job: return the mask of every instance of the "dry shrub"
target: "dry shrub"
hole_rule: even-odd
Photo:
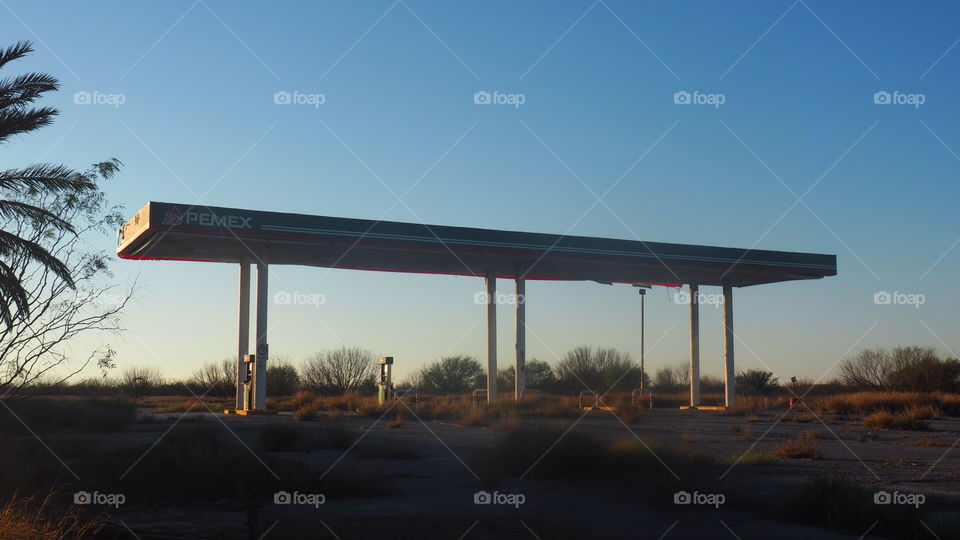
[[[945,415],[954,416],[960,415],[960,395],[939,393],[899,392],[857,392],[853,393],[810,398],[811,402],[816,409],[835,414],[851,414],[863,416],[882,411],[894,412],[904,412],[913,408],[927,408],[932,412],[937,412],[939,416]]]
[[[775,396],[741,396],[736,398],[733,405],[728,407],[724,410],[723,414],[728,415],[743,416],[756,415],[764,411],[774,409],[781,409],[787,406],[783,398]]]
[[[822,430],[815,429],[806,431],[804,435],[806,439],[815,440],[820,440],[826,438]]]
[[[816,441],[808,439],[795,438],[791,438],[775,444],[772,453],[775,457],[795,459],[818,459],[820,456]]]

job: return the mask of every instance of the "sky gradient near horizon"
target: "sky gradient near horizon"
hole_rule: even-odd
[[[42,100],[62,111],[54,125],[9,143],[0,154],[3,169],[43,160],[81,168],[111,156],[124,162],[124,171],[108,184],[108,196],[131,216],[148,200],[436,224],[838,254],[838,277],[735,290],[737,369],[769,368],[781,378],[833,376],[837,361],[861,348],[910,344],[958,351],[960,289],[951,281],[960,269],[957,203],[960,191],[960,5],[929,2],[922,9],[903,3],[801,1],[703,2],[453,2],[406,0],[271,3],[215,1],[44,3],[7,0],[0,5],[0,28],[8,43],[33,39],[37,52],[6,67],[3,77],[32,70],[56,74],[63,90]],[[270,353],[297,361],[313,351],[348,344],[395,356],[398,378],[444,354],[485,355],[484,310],[473,298],[484,287],[481,279],[274,266],[270,291],[323,297],[322,305],[271,305]],[[139,284],[136,300],[125,315],[126,333],[113,339],[118,365],[158,366],[170,377],[186,376],[201,364],[236,352],[236,268],[228,264],[115,261],[118,282]],[[633,287],[580,283],[529,282],[527,288],[528,357],[552,361],[575,345],[613,346],[639,356],[639,298]],[[687,306],[675,304],[672,289],[658,288],[647,294],[647,371],[688,359]],[[701,312],[701,371],[718,375],[722,369],[720,309],[704,306]],[[512,305],[499,309],[500,366],[513,363]],[[922,304],[875,303],[881,291],[922,300]],[[484,91],[511,103],[475,104],[475,93]],[[114,250],[114,238],[104,237],[99,249]]]

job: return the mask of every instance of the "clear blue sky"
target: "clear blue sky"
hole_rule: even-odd
[[[62,109],[56,124],[9,144],[0,155],[4,168],[44,159],[80,167],[115,155],[126,165],[108,192],[131,215],[148,199],[327,215],[838,254],[839,276],[820,281],[777,284],[735,291],[738,368],[770,367],[780,376],[819,377],[852,347],[915,344],[957,349],[960,256],[957,202],[960,191],[960,46],[960,7],[953,3],[787,1],[721,2],[458,2],[413,0],[356,2],[145,2],[45,3],[6,0],[0,7],[0,32],[8,42],[31,38],[39,49],[30,59],[11,64],[4,75],[33,69],[58,75],[64,90],[43,102]],[[480,279],[273,267],[270,290],[324,295],[323,306],[274,306],[270,315],[271,352],[298,360],[309,352],[345,343],[396,356],[400,376],[446,353],[484,355],[483,308],[473,303]],[[230,265],[116,261],[115,270],[125,284],[137,276],[142,290],[126,317],[127,333],[115,343],[120,365],[155,365],[171,376],[186,375],[200,363],[234,354],[236,338],[236,268]],[[539,282],[528,284],[528,357],[551,360],[577,344],[611,345],[639,355],[639,299],[631,287]],[[648,370],[687,359],[687,307],[671,303],[672,290],[658,288],[647,297]],[[702,317],[702,371],[718,375],[722,366],[720,310],[704,307]],[[512,308],[500,309],[500,365],[512,363]],[[522,106],[473,104],[476,91],[523,94]],[[924,294],[923,306],[874,304],[877,291]],[[320,106],[274,104],[277,91],[324,95]],[[722,106],[673,103],[677,91],[724,95]],[[76,92],[123,95],[121,106],[73,103]],[[922,96],[923,105],[873,103],[877,91]],[[113,238],[103,238],[102,249],[113,250]],[[611,186],[602,203],[585,212]]]

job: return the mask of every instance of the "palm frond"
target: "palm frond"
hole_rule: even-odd
[[[39,244],[0,229],[0,257],[4,256],[9,257],[13,255],[23,254],[29,259],[39,264],[65,282],[72,288],[75,284],[68,267],[45,248]]]
[[[29,300],[28,295],[21,282],[14,271],[4,262],[0,261],[0,318],[8,328],[13,325],[14,313],[13,308],[15,305],[17,316],[23,318],[29,314]]]
[[[95,188],[95,184],[90,177],[62,165],[40,164],[34,164],[22,169],[10,169],[0,172],[0,189],[23,189],[41,191],[84,191]]]
[[[0,142],[14,135],[29,132],[52,123],[52,117],[60,113],[57,109],[50,107],[44,107],[29,109],[25,109],[14,107],[9,108],[0,109]]]
[[[24,218],[31,221],[34,227],[51,226],[71,232],[75,232],[74,227],[68,222],[46,209],[20,201],[10,200],[0,200],[0,218],[11,219]]]
[[[25,56],[34,50],[30,41],[20,41],[15,44],[8,47],[0,52],[0,69],[7,63]]]
[[[43,92],[59,90],[59,81],[52,75],[41,73],[30,73],[11,78],[0,79],[0,109],[11,107],[22,108],[36,100]]]

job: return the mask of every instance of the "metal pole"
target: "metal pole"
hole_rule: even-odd
[[[256,314],[256,353],[254,383],[255,398],[253,408],[257,410],[265,410],[266,400],[266,370],[269,353],[267,336],[268,294],[268,264],[258,263],[257,267]]]
[[[235,408],[240,411],[245,406],[243,397],[246,368],[243,357],[249,353],[250,297],[250,265],[242,262],[239,266],[239,288],[238,353],[236,365],[236,401]]]
[[[690,407],[696,407],[700,405],[700,377],[699,354],[699,305],[698,301],[699,291],[698,285],[694,284],[690,284],[689,288],[690,296],[689,302],[690,308]]]
[[[517,277],[515,281],[516,286],[515,303],[515,314],[516,334],[515,343],[516,347],[515,360],[515,400],[521,400],[525,389],[526,379],[525,354],[525,281],[524,277]]]
[[[640,388],[642,391],[644,388],[645,364],[645,289],[640,288],[639,291],[641,298],[641,346],[640,359],[641,363]]]
[[[488,403],[494,402],[497,397],[497,348],[496,325],[496,277],[493,273],[489,273],[486,277],[487,307],[486,305],[487,325],[487,358],[488,362],[487,371],[487,393]]]
[[[723,344],[724,346],[724,372],[725,394],[725,404],[728,408],[733,405],[735,400],[735,378],[734,355],[733,307],[732,290],[732,286],[724,284],[723,288],[724,302],[723,320],[724,324]]]

